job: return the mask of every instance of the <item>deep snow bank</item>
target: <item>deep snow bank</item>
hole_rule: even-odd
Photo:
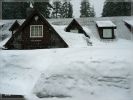
[[[40,97],[67,97],[73,100],[75,98],[81,100],[87,98],[91,98],[91,100],[96,100],[97,97],[100,100],[131,100],[130,90],[131,88],[130,83],[131,81],[130,76],[131,78],[130,70],[133,64],[132,59],[133,55],[132,51],[132,47],[128,48],[113,48],[115,47],[109,48],[99,48],[93,47],[83,48],[56,49],[46,50],[32,50],[22,51],[24,50],[18,51],[11,51],[1,50],[0,53],[0,80],[0,93],[6,93],[23,94],[30,95],[32,92],[36,95]],[[33,100],[32,98],[28,100]]]
[[[129,60],[128,58],[133,58],[132,54],[133,54],[129,49],[125,49],[121,50],[120,49],[98,48],[94,48],[90,47],[92,48],[76,50],[72,49],[64,52],[60,51],[60,53],[56,51],[56,55],[52,57],[59,60],[52,62],[53,64],[43,71],[33,90],[33,91],[37,96],[41,98],[46,97],[77,97],[79,96],[89,98],[93,98],[92,100],[95,98],[99,98],[99,100],[129,100],[131,99],[130,92],[129,92],[131,87],[130,84],[131,79],[129,78],[131,77],[130,70],[132,66],[132,61],[131,59]]]
[[[129,81],[129,71],[127,67],[127,63],[123,62],[112,61],[108,61],[105,63],[102,62],[104,61],[93,61],[93,60],[87,63],[86,61],[74,61],[67,64],[63,64],[54,66],[51,70],[45,70],[42,74],[39,80],[35,86],[34,90],[37,96],[40,97],[71,97],[76,96],[77,93],[83,93],[81,94],[87,93],[87,95],[91,95],[95,96],[97,93],[98,88],[99,89],[106,94],[107,91],[112,91],[113,93],[113,90],[118,91],[127,90],[130,88]],[[100,92],[98,94],[99,95],[102,93]],[[120,65],[122,67],[117,67]],[[113,68],[109,66],[114,66]],[[108,69],[105,68],[108,67]],[[57,69],[58,67],[58,71]],[[113,75],[112,73],[113,71]],[[102,89],[103,87],[103,91]]]

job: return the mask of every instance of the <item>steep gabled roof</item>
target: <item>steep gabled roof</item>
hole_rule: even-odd
[[[63,41],[66,45],[68,47],[67,43],[61,38],[61,37],[50,24],[46,19],[38,10],[34,9],[34,10],[31,15],[30,14],[19,28],[13,35],[5,45],[5,46],[9,44],[13,39],[12,37],[14,37],[18,35],[19,33],[20,35],[20,33],[27,24],[29,23],[33,16],[34,16],[38,15],[42,20],[44,22],[49,26],[47,27],[50,27],[52,31],[54,31],[57,36],[62,40],[60,41]]]
[[[19,27],[20,25],[18,21],[16,20],[9,29],[9,31],[13,31],[15,27]]]
[[[77,19],[73,19],[70,23],[66,28],[66,29],[71,27],[71,25],[75,24],[79,27],[77,28],[83,29],[80,24],[75,20]]]
[[[85,36],[89,37],[89,38],[91,37],[87,34],[86,33],[83,28],[78,22],[78,21],[75,20],[77,19],[73,19],[70,23],[66,28],[66,30],[71,29],[71,28],[75,23],[77,28],[82,30]]]

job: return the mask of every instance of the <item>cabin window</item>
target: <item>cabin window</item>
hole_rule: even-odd
[[[112,29],[103,29],[103,38],[112,38]]]
[[[71,30],[72,33],[78,33],[78,30]]]
[[[30,37],[43,37],[43,25],[31,25],[30,28]]]
[[[74,33],[78,33],[79,32],[77,28],[73,28],[75,29],[71,29],[70,32]]]

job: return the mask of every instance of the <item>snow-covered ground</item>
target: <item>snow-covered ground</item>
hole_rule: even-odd
[[[0,50],[0,93],[11,94],[20,94],[25,96],[27,100],[89,100],[132,100],[133,96],[133,41],[121,39],[111,40],[110,41],[100,40],[94,36],[90,30],[86,27],[84,27],[85,31],[89,34],[91,38],[92,46],[85,46],[85,42],[82,42],[84,39],[81,42],[81,47],[74,47],[63,49],[53,49],[31,50]],[[54,26],[57,30],[55,31],[59,31],[60,35],[62,35],[63,30],[62,30],[64,26]],[[70,36],[72,40],[68,41],[71,45],[71,41],[75,41],[72,35],[66,36]],[[0,44],[3,45],[6,40],[3,40]],[[82,35],[78,35],[79,37],[82,37]],[[74,34],[73,32],[69,34]],[[60,27],[60,30],[57,29]]]
[[[87,98],[94,100],[132,100],[131,89],[131,78],[133,78],[131,75],[132,70],[131,69],[133,64],[132,60],[133,56],[132,50],[133,46],[130,48],[108,48],[92,47],[76,49],[72,48],[66,49],[36,50],[23,51],[0,51],[0,60],[1,64],[0,69],[0,93],[19,94],[24,94],[30,100],[37,100],[37,96],[36,98],[35,95],[42,98],[46,98],[55,100],[59,98],[70,100],[81,100]],[[42,100],[44,99],[39,99]]]
[[[0,93],[19,94],[23,94],[27,96],[27,100],[43,100],[43,97],[46,99],[51,100],[51,99],[56,100],[60,99],[61,100],[80,100],[88,98],[92,100],[132,100],[131,90],[133,85],[132,81],[132,69],[133,61],[132,63],[133,55],[133,43],[127,40],[119,40],[112,42],[108,43],[95,41],[94,45],[83,48],[73,48],[61,49],[29,50],[25,51],[21,50],[21,51],[14,50],[10,51],[2,50],[0,52],[0,81]],[[35,96],[41,97],[42,99],[39,99]]]

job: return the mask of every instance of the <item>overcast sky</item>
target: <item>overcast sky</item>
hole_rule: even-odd
[[[100,17],[103,9],[104,1],[106,0],[89,0],[91,4],[92,6],[93,4],[96,14],[97,17]],[[80,6],[81,0],[71,0],[71,1],[73,5],[74,12],[73,13],[74,17],[77,18],[80,16]]]

